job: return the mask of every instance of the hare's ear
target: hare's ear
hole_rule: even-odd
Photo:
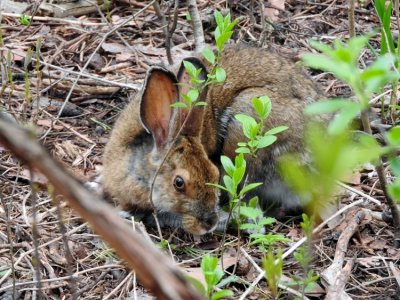
[[[159,67],[152,67],[148,72],[144,84],[140,106],[140,117],[144,126],[152,135],[158,148],[165,146],[168,140],[170,121],[173,116],[173,109],[170,105],[178,100],[179,94],[177,83],[177,80],[174,74],[163,68]]]
[[[184,109],[180,109],[178,112],[177,120],[176,124],[182,125],[186,117],[189,117],[184,128],[182,131],[182,135],[193,136],[199,136],[203,120],[204,106],[194,106],[189,116],[188,115],[188,110]],[[178,72],[179,90],[179,94],[184,94],[188,93],[192,84],[190,76],[185,69],[183,61]],[[197,69],[202,69],[197,79],[204,80],[204,83],[207,79],[207,70],[203,63],[197,58],[193,57],[183,59],[189,62]],[[207,87],[203,85],[201,93],[199,96],[198,101],[206,101]],[[180,101],[184,101],[181,98]]]

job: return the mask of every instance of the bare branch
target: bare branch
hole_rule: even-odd
[[[194,38],[195,42],[195,51],[200,53],[203,48],[204,48],[205,44],[204,34],[201,20],[196,1],[194,0],[187,0],[188,8],[191,17],[193,29]]]

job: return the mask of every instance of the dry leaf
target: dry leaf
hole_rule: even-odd
[[[356,261],[359,264],[367,268],[375,267],[380,265],[381,258],[375,257],[364,257],[362,258],[357,258]]]
[[[52,129],[57,130],[62,130],[63,128],[63,126],[57,125],[54,124],[54,121],[52,126],[52,121],[48,119],[41,119],[37,121],[37,125],[49,128],[52,127]]]
[[[46,177],[40,173],[33,171],[32,174],[32,179],[31,176],[31,172],[29,169],[26,169],[22,170],[19,177],[38,184],[42,186],[44,186],[48,184],[48,181]]]
[[[278,20],[280,11],[285,9],[285,1],[283,0],[269,0],[267,4],[269,6],[264,9],[264,16],[268,18],[271,22],[274,22]],[[276,7],[278,9],[276,9],[272,7]]]

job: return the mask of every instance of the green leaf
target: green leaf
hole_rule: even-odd
[[[271,128],[273,129],[267,131],[264,135],[274,135],[278,133],[282,132],[288,129],[288,126],[277,126],[279,127]]]
[[[248,143],[249,148],[252,149],[250,148],[255,148],[257,147],[259,143],[258,144],[258,140],[250,140]],[[254,132],[252,129],[252,134],[253,136],[253,132]],[[257,134],[256,132],[255,135]]]
[[[247,115],[241,114],[237,114],[236,116],[235,114],[235,119],[242,123],[243,132],[246,137],[250,139],[252,139],[253,135],[251,130],[257,126],[257,123],[254,118],[251,117]]]
[[[207,104],[207,102],[201,101],[197,101],[195,104],[195,106],[206,106]]]
[[[224,273],[220,267],[216,267],[214,270],[215,277],[215,281],[213,285],[215,285],[221,280],[224,275]]]
[[[201,268],[203,271],[204,272],[209,272],[214,271],[217,266],[218,262],[218,258],[214,256],[208,254],[204,256],[203,257],[201,263]]]
[[[225,191],[229,192],[229,190],[225,187],[221,185],[213,183],[206,183],[206,185],[208,185],[213,186],[219,189],[225,190]]]
[[[236,114],[235,116],[235,120],[236,119],[243,124],[251,124],[252,126],[256,126],[257,124],[256,120],[250,116],[243,114]]]
[[[387,186],[388,190],[388,191],[391,197],[397,201],[397,203],[400,203],[400,179],[397,179],[395,182]]]
[[[217,27],[222,28],[223,28],[223,25],[224,19],[220,11],[216,10],[214,12],[214,17],[216,21],[217,25]]]
[[[277,137],[273,135],[267,135],[269,136],[265,136],[261,137],[258,141],[258,145],[257,148],[261,149],[271,145],[272,144],[277,140]]]
[[[259,186],[263,184],[264,183],[261,182],[257,183],[252,183],[245,186],[241,189],[239,196],[241,196],[245,194],[251,190],[252,190]]]
[[[226,74],[225,70],[219,67],[217,67],[215,71],[216,71],[216,78],[217,82],[221,83],[225,81],[226,78]]]
[[[269,114],[270,114],[271,110],[272,107],[270,98],[267,96],[263,96],[261,97],[252,99],[253,106],[255,110],[262,120],[266,119]]]
[[[364,70],[360,75],[360,79],[364,82],[365,86],[366,94],[369,95],[374,92],[378,92],[382,88],[388,83],[398,79],[399,75],[390,69],[394,66],[394,57],[390,54],[385,54],[387,55],[380,56],[376,59],[374,63]]]
[[[243,223],[245,224],[241,224],[240,227],[241,230],[259,230],[263,227],[258,224],[248,223]]]
[[[190,276],[186,276],[186,279],[200,292],[201,296],[202,294],[205,298],[206,294],[206,290],[202,283],[198,280],[195,278]]]
[[[188,107],[187,104],[186,104],[182,102],[176,102],[172,104],[171,103],[171,107],[178,108],[186,108]]]
[[[234,194],[232,195],[236,194],[236,185],[235,187],[232,179],[232,178],[226,175],[224,176],[223,177],[223,181],[226,188],[228,189],[229,193]]]
[[[346,107],[350,101],[349,99],[342,99],[338,98],[338,99],[325,100],[316,102],[311,104],[306,107],[305,112],[306,114],[310,115],[314,115],[335,112]]]
[[[390,145],[395,146],[399,146],[400,144],[400,126],[397,126],[390,129],[387,134],[387,138]]]
[[[338,114],[329,125],[328,129],[328,133],[333,134],[339,134],[343,132],[348,128],[350,124],[355,118],[355,117],[361,113],[362,107],[361,103],[350,102],[349,101],[347,106],[346,104],[346,109],[342,109],[339,115]]]
[[[242,167],[246,168],[246,162],[244,158],[244,155],[240,154],[235,157],[235,164],[236,168]]]
[[[223,167],[227,174],[232,177],[235,170],[235,167],[233,163],[229,157],[222,155],[220,159]]]
[[[235,150],[236,153],[249,154],[251,153],[250,149],[246,147],[240,147]]]
[[[259,220],[258,224],[263,226],[270,225],[274,224],[276,221],[276,219],[271,217],[266,217],[262,218],[261,220]]]
[[[352,62],[355,64],[363,48],[365,48],[368,42],[371,35],[366,34],[368,35],[363,35],[352,37],[348,42],[347,48],[348,50],[352,55]]]
[[[385,2],[387,1],[383,0],[375,0],[374,3],[375,8],[378,16],[380,19],[381,20],[382,20],[384,16],[385,6]]]
[[[218,51],[222,51],[222,49],[224,45],[230,38],[232,34],[232,32],[222,32],[218,37],[218,39],[216,36],[216,42],[218,50]]]
[[[386,9],[385,9],[383,18],[381,19],[382,27],[382,35],[381,50],[385,50],[380,54],[386,54],[384,53],[389,52],[393,54],[395,53],[395,48],[391,31],[391,22],[392,6],[392,2],[390,1]]]
[[[232,296],[235,294],[230,290],[228,290],[224,289],[226,290],[221,290],[215,293],[211,296],[211,300],[216,300],[224,298],[227,298]]]
[[[389,156],[390,168],[396,177],[400,177],[400,158],[396,156],[391,156],[390,158]]]
[[[243,166],[239,166],[241,167],[236,166],[236,168],[234,172],[232,177],[234,185],[237,187],[239,185],[243,178],[245,173],[246,168],[245,165]],[[235,190],[236,192],[236,189]]]
[[[241,280],[238,276],[234,275],[230,275],[222,279],[217,285],[217,287],[222,288],[232,283],[240,282]]]
[[[254,221],[255,224],[256,222],[257,217],[263,214],[263,212],[261,209],[249,207],[241,206],[240,209],[240,215],[245,216],[243,217],[249,218]]]
[[[195,66],[190,62],[186,60],[183,60],[182,62],[186,71],[190,76],[193,80],[194,79],[197,77],[196,74],[197,70]]]
[[[316,69],[319,69],[324,71],[333,73],[337,77],[342,80],[347,82],[351,81],[351,78],[355,76],[356,71],[355,67],[346,63],[340,62],[324,55],[318,54],[306,54],[301,58],[306,66]]]
[[[186,103],[188,107],[191,107],[192,103],[192,101],[190,97],[186,94],[181,94],[182,99],[183,98]]]
[[[203,55],[206,60],[213,65],[215,64],[215,56],[213,52],[210,48],[204,48],[202,52]]]
[[[199,90],[195,89],[191,89],[186,95],[190,98],[191,103],[193,103],[198,99],[199,95]]]
[[[252,198],[248,201],[248,202],[247,206],[251,207],[256,208],[258,204],[258,200],[259,200],[257,196],[256,196]]]

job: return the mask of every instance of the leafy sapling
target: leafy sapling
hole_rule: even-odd
[[[368,134],[371,131],[368,117],[369,105],[369,101],[373,93],[380,91],[386,84],[399,79],[399,73],[393,70],[394,62],[393,56],[389,54],[383,55],[377,58],[374,62],[364,69],[360,69],[358,65],[358,59],[361,52],[368,42],[369,36],[359,36],[351,39],[346,43],[336,40],[332,47],[325,44],[312,41],[310,42],[313,47],[321,52],[321,54],[307,54],[303,56],[303,62],[309,67],[330,72],[339,79],[347,83],[351,88],[356,96],[357,102],[353,102],[348,99],[341,99],[321,101],[311,105],[307,108],[306,112],[312,115],[326,113],[339,112],[334,120],[329,124],[328,131],[329,134],[339,133],[347,129],[353,120],[361,113],[361,118],[364,129]]]
[[[263,267],[265,271],[265,275],[269,288],[274,299],[278,299],[279,297],[278,287],[282,276],[283,262],[282,254],[282,250],[279,248],[276,255],[273,254],[272,250],[269,250],[263,260]]]
[[[266,234],[263,233],[265,226],[270,226],[276,222],[275,218],[269,217],[264,217],[264,212],[258,206],[258,198],[254,196],[246,205],[246,202],[242,202],[239,209],[236,210],[235,213],[240,213],[241,222],[240,225],[240,230],[248,230],[250,233],[249,237],[250,239],[250,245],[257,245],[260,250],[265,251],[278,242],[287,242],[291,241],[280,234],[274,234],[270,233]]]
[[[21,15],[19,19],[20,24],[24,26],[26,26],[30,25],[30,17],[26,15]]]
[[[310,269],[310,265],[312,258],[312,232],[314,227],[312,218],[310,218],[305,214],[302,215],[303,220],[300,224],[303,231],[307,239],[306,243],[301,247],[294,253],[294,257],[301,267],[303,271],[303,277],[292,277],[295,284],[301,287],[301,291],[303,296],[314,288],[315,282],[318,280],[319,276],[315,274],[313,270]]]
[[[230,196],[229,209],[231,215],[233,215],[233,220],[238,226],[239,230],[248,230],[252,232],[250,235],[251,244],[257,244],[260,248],[265,250],[278,241],[283,242],[288,241],[284,236],[273,234],[263,234],[264,226],[270,225],[274,223],[275,219],[267,217],[263,217],[264,212],[257,206],[257,198],[250,199],[247,204],[240,201],[248,192],[261,185],[263,183],[253,183],[247,184],[247,179],[245,179],[246,167],[245,153],[255,158],[258,151],[271,145],[277,140],[276,134],[287,129],[285,125],[265,131],[264,122],[271,112],[272,107],[271,100],[266,96],[257,98],[253,98],[252,101],[253,108],[257,115],[257,120],[250,116],[242,114],[235,115],[235,117],[241,124],[244,135],[248,138],[248,142],[240,142],[236,150],[237,154],[233,162],[228,156],[221,156],[221,163],[226,173],[223,177],[223,185],[215,184],[215,186],[227,192]],[[244,178],[244,183],[242,184]]]
[[[208,254],[203,257],[201,263],[201,267],[206,284],[205,288],[202,283],[194,278],[190,277],[190,280],[203,295],[208,299],[212,300],[216,300],[233,296],[233,292],[231,290],[227,290],[223,289],[215,292],[215,288],[221,280],[224,275],[223,271],[218,265],[218,258],[214,256]]]
[[[268,96],[264,96],[257,98],[253,98],[252,101],[253,107],[258,116],[258,121],[252,117],[248,115],[240,114],[235,115],[235,117],[242,125],[244,135],[248,138],[248,142],[242,142],[238,143],[239,148],[235,149],[237,153],[242,153],[249,154],[254,157],[256,156],[258,150],[265,148],[269,146],[274,143],[277,139],[276,134],[289,128],[286,126],[282,126],[276,127],[265,132],[264,122],[270,114],[272,107],[271,101]]]
[[[333,100],[317,103],[309,107],[307,112],[311,114],[316,114],[338,112],[328,128],[328,135],[346,136],[345,131],[349,128],[349,124],[360,114],[364,131],[372,139],[372,130],[370,125],[369,116],[370,107],[369,102],[372,96],[382,90],[386,84],[397,84],[400,78],[399,72],[397,68],[398,58],[389,52],[380,56],[368,66],[363,69],[359,68],[358,63],[358,59],[362,50],[368,42],[368,36],[361,36],[350,39],[346,44],[336,40],[332,48],[322,43],[313,43],[314,47],[322,53],[304,55],[303,60],[308,66],[330,72],[338,78],[342,80],[350,86],[355,95],[357,102],[348,101],[350,99]],[[400,229],[400,213],[394,201],[386,191],[387,182],[384,168],[378,154],[383,155],[385,150],[374,142],[370,141],[377,150],[375,156],[376,169],[380,183],[384,190],[386,199],[391,210],[395,227]],[[353,153],[361,149],[353,149]],[[351,169],[348,165],[347,172]],[[348,158],[344,156],[344,162]],[[360,143],[354,145],[359,147]],[[352,140],[348,142],[352,145]],[[363,149],[365,153],[368,149]],[[340,179],[336,176],[335,180]]]
[[[234,26],[237,24],[238,20],[231,21],[230,13],[224,17],[219,11],[215,11],[214,16],[217,23],[217,28],[215,29],[214,36],[217,47],[216,55],[211,49],[207,48],[203,49],[202,54],[205,60],[211,65],[211,69],[206,79],[202,79],[198,78],[202,71],[201,68],[197,69],[190,61],[183,61],[183,63],[185,70],[190,77],[190,84],[187,86],[189,91],[185,94],[182,94],[183,101],[179,101],[171,105],[174,107],[184,108],[190,111],[193,106],[203,106],[207,103],[202,101],[197,101],[202,90],[207,86],[211,84],[224,82],[226,78],[225,70],[218,66],[222,55],[223,48],[232,35]]]

